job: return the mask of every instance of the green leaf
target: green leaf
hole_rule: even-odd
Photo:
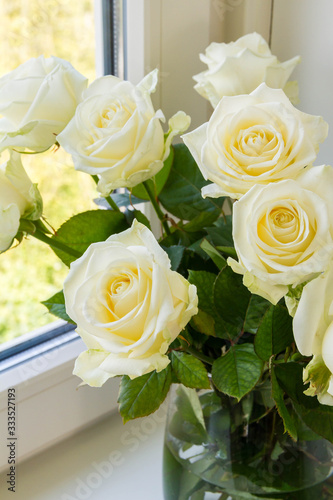
[[[215,246],[228,247],[234,247],[234,244],[232,232],[232,216],[229,215],[224,217],[219,218],[211,227],[207,228],[207,232],[209,236],[208,238],[211,243]]]
[[[297,429],[293,419],[288,410],[285,403],[284,398],[284,392],[279,385],[275,374],[274,367],[271,371],[272,391],[272,395],[276,403],[277,409],[279,414],[283,421],[285,431],[296,441],[297,439]]]
[[[183,387],[185,386],[181,385],[177,389],[177,408],[181,416],[183,421],[192,425],[202,436],[206,436],[206,428],[201,404],[196,390],[191,388]]]
[[[259,357],[267,362],[272,355],[280,353],[294,341],[292,326],[292,319],[286,308],[280,305],[275,305],[277,306],[270,305],[263,317],[255,338],[255,350]]]
[[[197,315],[193,316],[190,323],[194,329],[203,334],[206,335],[215,337],[216,336],[215,327],[215,322],[213,317],[205,312],[203,310],[199,309]]]
[[[219,274],[216,280],[214,290],[214,301],[217,311],[224,320],[236,326],[241,330],[244,324],[248,308],[252,295],[243,284],[241,276],[233,272],[229,266],[226,266]]]
[[[116,192],[116,193],[111,194],[111,197],[118,207],[125,206],[132,206],[132,205],[144,203],[147,200],[143,200],[132,195],[129,192],[121,193]],[[99,204],[99,200],[104,200],[103,206],[109,207],[108,203],[102,198],[100,199],[96,200],[96,203]]]
[[[202,212],[200,213],[189,222],[187,223],[182,226],[182,230],[189,232],[194,232],[199,231],[204,228],[212,225],[220,215],[221,214],[221,210],[214,210],[216,211],[208,212]]]
[[[150,185],[152,189],[156,196],[158,196],[163,188],[168,178],[173,163],[174,157],[174,149],[172,146],[170,149],[170,153],[168,157],[164,162],[163,168],[152,178],[147,181]],[[137,197],[145,200],[149,201],[150,199],[144,186],[142,183],[141,183],[131,189],[132,194]]]
[[[248,307],[244,324],[244,331],[251,333],[256,333],[260,324],[262,320],[263,316],[271,305],[269,301],[257,295],[252,294],[250,298],[249,306]]]
[[[242,276],[234,273],[230,267],[226,266],[219,274],[216,279],[214,289],[214,302],[216,310],[222,319],[228,323],[237,327],[241,331],[245,331],[251,333],[255,333],[264,313],[270,305],[268,301],[258,296],[252,294],[243,284]]]
[[[137,220],[151,230],[150,223],[150,222],[146,216],[140,211],[135,209],[136,210],[126,210],[125,213],[126,220],[129,225],[132,225],[133,220],[135,219]]]
[[[129,420],[149,415],[156,411],[164,400],[169,390],[172,380],[170,364],[165,369],[159,372],[154,371],[131,380],[128,376],[123,376],[121,382],[118,400],[120,413],[125,424]]]
[[[182,352],[172,351],[172,367],[175,372],[178,379],[181,383],[187,387],[201,389],[210,389],[210,383],[208,378],[207,371],[203,363],[190,354]]]
[[[295,409],[298,415],[309,428],[317,434],[325,438],[333,444],[333,407],[319,403],[316,397],[307,396],[303,393],[306,388],[302,381],[303,367],[296,363],[291,362],[276,365],[274,369],[276,377],[280,386],[292,400]]]
[[[188,279],[190,283],[196,285],[197,289],[199,308],[213,317],[216,313],[213,298],[213,289],[216,277],[214,274],[206,271],[196,271],[190,270],[189,273]]]
[[[129,227],[124,214],[117,212],[105,210],[94,210],[81,213],[72,217],[59,228],[53,239],[57,240],[82,253],[94,242],[105,241],[110,235],[121,232]],[[60,259],[68,266],[76,258],[64,252],[53,248],[53,250]]]
[[[239,400],[255,387],[261,375],[263,364],[262,360],[256,355],[252,344],[247,343],[245,344],[231,346],[228,352],[213,363],[212,374],[213,381],[218,390]]]
[[[234,247],[221,246],[217,246],[216,249],[218,250],[229,257],[229,256],[235,259],[237,259],[237,253]]]
[[[65,301],[63,291],[60,291],[45,301],[40,302],[46,306],[50,313],[70,323],[75,324],[67,314],[66,311],[65,305]]]
[[[220,253],[220,252],[217,251],[215,247],[210,244],[207,239],[203,239],[200,245],[201,249],[209,255],[209,256],[220,270],[227,266],[227,262]]]
[[[162,191],[160,192],[159,199],[166,210],[182,220],[191,220],[203,212],[207,213],[217,211],[221,212],[221,210],[224,198],[215,199],[211,198],[204,199],[201,195],[201,188],[210,182],[205,181],[196,163],[188,149],[184,144],[176,144],[174,147],[174,159],[168,179]]]
[[[196,271],[190,270],[188,280],[197,287],[198,301],[199,310],[200,310],[212,317],[214,321],[214,335],[220,338],[229,339],[229,340],[235,338],[239,333],[238,329],[224,321],[216,309],[214,302],[214,286],[216,278],[215,274],[204,271]],[[213,335],[211,324],[207,321],[207,331],[203,332],[199,324],[199,331],[208,335]],[[196,318],[200,321],[200,317],[195,317],[192,319],[196,322]]]
[[[179,268],[181,262],[184,254],[185,247],[180,245],[173,245],[169,247],[162,246],[162,247],[168,255],[171,262],[171,269],[175,271]]]

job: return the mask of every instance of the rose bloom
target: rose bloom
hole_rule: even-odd
[[[233,259],[227,259],[234,271],[244,275],[244,283],[252,292],[262,296],[275,304],[287,293],[289,286],[296,286],[315,277],[319,273],[326,269],[333,253],[333,169],[329,165],[307,169],[296,180],[287,180],[265,186],[256,185],[234,205],[233,218],[233,235],[238,262]]]
[[[299,351],[305,356],[315,355],[304,371],[304,382],[310,382],[310,387],[305,393],[312,396],[317,395],[320,402],[324,404],[333,405],[333,288],[333,266],[331,261],[330,265],[326,272],[304,286],[302,293],[293,322],[293,328],[295,340]]]
[[[320,143],[327,137],[328,125],[322,118],[303,113],[293,106],[282,90],[271,89],[263,83],[249,95],[245,95],[223,98],[213,113],[209,121],[193,131],[183,136],[184,141],[197,163],[205,179],[209,179],[213,183],[202,188],[202,195],[213,197],[229,196],[238,199],[256,184],[266,184],[284,179],[295,178],[305,166],[310,165],[316,157]]]
[[[160,110],[155,112],[151,100],[150,94],[155,91],[157,83],[157,69],[143,79],[137,86],[113,76],[106,76],[98,79],[92,83],[84,94],[84,101],[78,106],[75,116],[58,138],[59,142],[63,148],[73,156],[74,168],[99,177],[98,189],[104,195],[109,194],[111,190],[121,187],[133,187],[155,175],[163,166],[163,162],[169,154],[169,149],[172,138],[177,133],[185,131],[189,126],[190,118],[182,112],[177,113],[169,122],[171,131],[165,144],[161,120],[164,121],[164,115]]]
[[[178,335],[193,315],[197,314],[197,300],[196,287],[179,274],[170,269],[170,261],[166,253],[159,245],[150,230],[135,220],[131,228],[121,233],[113,235],[103,242],[92,244],[82,257],[72,263],[69,274],[64,285],[64,290],[67,314],[78,324],[78,331],[88,348],[77,359],[73,373],[81,377],[84,382],[92,386],[101,386],[108,378],[118,375],[127,375],[134,378],[154,370],[161,371],[168,365],[169,359],[166,353],[170,344]]]
[[[26,148],[39,153],[51,147],[57,140],[57,135],[63,130],[74,114],[77,105],[87,84],[87,79],[77,71],[73,67],[68,61],[55,57],[45,58],[41,56],[27,61],[14,70],[0,78],[0,129],[0,150],[13,147],[22,151]]]
[[[12,152],[9,160],[0,165],[0,252],[7,250],[11,245],[18,231],[21,217],[32,220],[36,220],[42,215],[42,200],[36,186],[32,184],[22,165],[19,153]]]
[[[272,54],[266,41],[257,33],[250,33],[231,43],[211,43],[207,48],[204,55],[200,54],[200,59],[208,66],[207,70],[193,77],[198,82],[194,87],[200,95],[209,100],[214,108],[215,108],[223,96],[231,96],[250,93],[259,85],[264,82],[270,87],[284,89],[288,96],[296,103],[298,99],[298,90],[296,82],[287,82],[296,65],[301,61],[299,55],[283,63],[279,62],[276,56]]]

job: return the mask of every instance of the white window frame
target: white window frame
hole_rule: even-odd
[[[269,13],[267,9],[268,0],[164,0],[119,0],[114,3],[122,5],[128,14],[123,26],[127,36],[127,79],[136,84],[148,72],[156,67],[160,68],[160,85],[154,97],[155,108],[161,108],[168,119],[177,109],[182,109],[192,116],[192,129],[204,122],[211,112],[209,104],[199,96],[179,83],[186,81],[192,88],[192,76],[205,68],[199,60],[198,53],[203,51],[211,41],[223,41],[226,31],[224,24],[227,17],[243,16],[242,30],[247,33],[249,29],[263,32],[267,27],[267,19],[263,19],[263,26],[257,26],[249,8],[249,1],[262,5],[263,12]],[[0,372],[0,425],[4,431],[0,453],[0,471],[7,470],[7,449],[5,445],[7,424],[7,389],[13,387],[16,391],[18,459],[23,460],[80,430],[115,410],[119,379],[111,380],[99,389],[84,386],[76,390],[80,379],[71,375],[75,359],[85,348],[81,338],[72,338],[69,331],[66,342],[59,345],[51,341],[38,352],[34,351],[31,359],[20,361],[17,365]],[[101,0],[95,0],[97,22],[101,21]],[[97,29],[97,45],[101,43],[101,32]],[[101,74],[101,59],[97,59],[97,71]],[[225,24],[230,26],[232,19]]]

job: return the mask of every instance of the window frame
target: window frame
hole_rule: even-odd
[[[87,386],[76,392],[80,380],[72,374],[75,358],[87,348],[75,331],[75,326],[60,320],[51,323],[3,344],[0,348],[0,418],[1,428],[7,429],[8,398],[8,388],[15,388],[18,443],[18,460],[22,461],[80,430],[93,422],[103,418],[117,408],[116,402],[118,387],[118,380],[113,381],[98,391]],[[108,73],[117,74],[124,70],[124,66],[121,62],[124,56],[123,45],[123,31],[114,28],[120,18],[122,25],[123,0],[94,0],[96,44],[96,72],[98,77]],[[0,473],[8,468],[7,447],[0,447]],[[64,401],[59,401],[59,393],[64,395]],[[117,57],[110,57],[117,48]]]
[[[57,321],[57,326],[52,325],[43,332],[45,342],[37,342],[33,334],[28,334],[21,344],[17,341],[8,346],[8,356],[0,349],[0,420],[3,429],[7,429],[7,389],[12,387],[16,388],[16,396],[19,460],[26,459],[115,411],[119,379],[111,380],[101,388],[97,389],[86,386],[76,390],[79,380],[72,375],[75,358],[86,348],[72,326]],[[190,76],[203,69],[199,60],[196,42],[184,44],[182,39],[184,23],[188,21],[178,13],[187,7],[194,21],[200,26],[201,52],[212,40],[223,41],[223,27],[226,20],[219,17],[216,8],[216,0],[209,0],[205,5],[209,11],[203,17],[202,0],[147,0],[94,0],[96,19],[96,55],[97,76],[113,71],[135,83],[139,82],[147,72],[159,66],[161,84],[153,97],[155,109],[162,108],[168,119],[175,111],[171,99],[175,94],[175,85],[168,72],[174,73],[173,55],[170,51],[170,33],[166,24],[166,17],[176,24],[172,33],[172,42],[182,48],[182,57],[177,72],[184,73],[184,60],[193,60],[193,50],[198,61],[193,65],[198,69],[194,72],[192,66],[187,70]],[[186,100],[187,112],[191,114],[191,107],[195,115],[192,127],[202,123],[211,111],[208,103],[194,92],[188,98],[189,91],[181,98]],[[252,29],[262,30],[254,25],[247,0],[237,8],[249,13],[249,22],[243,24],[244,31]],[[112,33],[112,22],[106,18],[117,10],[122,29]],[[0,472],[8,468],[6,446],[0,448]],[[117,60],[105,68],[105,61],[118,46]],[[267,0],[254,0],[263,5],[267,5]],[[156,234],[159,229],[158,222],[155,226]]]

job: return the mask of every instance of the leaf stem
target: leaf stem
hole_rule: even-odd
[[[118,212],[121,212],[119,208],[115,202],[111,197],[112,196],[106,196],[104,197],[105,199],[113,209],[114,210]]]
[[[65,252],[70,255],[76,258],[82,257],[80,256],[83,254],[69,247],[65,244],[59,241],[54,238],[51,238],[41,231],[37,229],[36,230],[32,235],[33,236],[37,239],[49,245],[49,246]]]
[[[108,203],[112,209],[118,212],[121,212],[119,208],[115,202],[111,197],[110,195],[108,196],[103,196],[103,197]],[[99,180],[97,175],[92,175],[92,177],[94,180],[96,184],[97,184]]]
[[[191,346],[189,346],[178,337],[179,340],[184,351],[189,353],[190,354],[191,354],[198,359],[210,365],[213,365],[214,360],[208,356],[198,351],[194,348]]]
[[[163,213],[159,206],[157,202],[154,194],[151,189],[148,182],[147,181],[143,181],[143,185],[147,193],[156,213],[163,226],[164,229],[167,235],[171,235],[171,232],[168,224],[166,218],[166,214]]]

